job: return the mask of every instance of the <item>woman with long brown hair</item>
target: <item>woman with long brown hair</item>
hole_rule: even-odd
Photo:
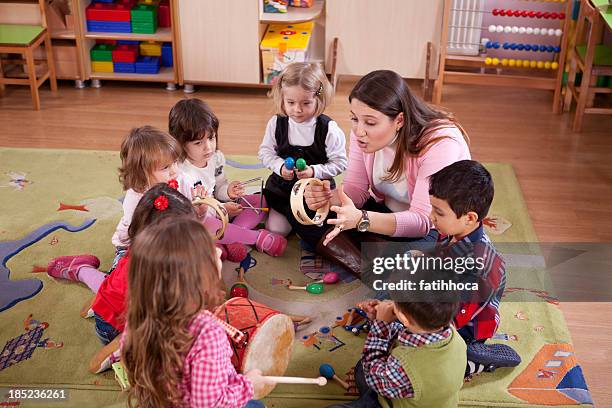
[[[470,159],[467,135],[451,114],[428,104],[412,93],[404,80],[396,72],[385,70],[371,72],[360,79],[349,96],[352,126],[350,136],[349,162],[343,185],[339,190],[332,190],[326,181],[322,187],[308,185],[304,195],[308,206],[313,211],[330,203],[337,217],[326,222],[336,226],[317,242],[309,242],[317,247],[317,252],[339,263],[355,274],[360,275],[360,256],[358,243],[369,240],[412,241],[423,239],[434,239],[437,234],[427,237],[432,227],[429,217],[431,209],[428,192],[430,176],[439,170],[459,160]],[[354,229],[358,231],[343,232]]]
[[[220,251],[216,251],[211,238],[202,224],[190,217],[176,217],[147,227],[136,237],[130,250],[131,258],[128,276],[128,307],[126,331],[123,338],[121,358],[131,385],[129,402],[142,407],[240,407],[249,406],[255,390],[267,382],[257,369],[243,375],[237,374],[231,363],[232,351],[225,331],[209,313],[225,299],[221,276]]]

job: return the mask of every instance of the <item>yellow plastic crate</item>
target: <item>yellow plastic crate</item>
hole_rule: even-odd
[[[93,61],[91,62],[92,66],[92,71],[95,72],[105,72],[110,73],[114,72],[113,67],[113,62],[109,61]]]
[[[275,79],[286,66],[293,62],[303,62],[308,61],[310,41],[314,24],[313,22],[295,24],[270,24],[268,27],[260,45],[262,57],[262,65],[264,78],[264,82],[268,84],[273,83]]]
[[[140,55],[145,56],[161,56],[161,43],[149,41],[145,42],[141,42],[140,45]]]

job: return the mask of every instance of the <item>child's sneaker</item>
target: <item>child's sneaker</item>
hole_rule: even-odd
[[[521,360],[520,356],[509,346],[502,344],[495,344],[473,343],[467,346],[467,359],[475,363],[483,365],[484,367],[483,371],[491,372],[500,367],[514,367],[520,364]]]
[[[49,262],[47,269],[47,274],[55,278],[61,278],[76,281],[78,281],[78,271],[81,266],[90,266],[97,269],[100,265],[100,260],[96,257],[92,255],[79,255],[77,256],[64,256],[58,257]]]
[[[239,243],[233,243],[231,244],[225,244],[227,251],[227,260],[231,262],[239,263],[245,259],[248,253],[249,249],[245,244]]]
[[[256,242],[256,247],[259,252],[264,252],[273,257],[282,256],[286,248],[287,244],[287,240],[280,235],[272,233],[262,228],[259,232]]]

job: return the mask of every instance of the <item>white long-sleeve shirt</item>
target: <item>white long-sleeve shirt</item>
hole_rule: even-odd
[[[314,177],[321,179],[328,179],[337,176],[346,170],[348,163],[346,151],[346,142],[345,135],[334,120],[328,123],[328,131],[325,142],[325,148],[328,159],[328,163],[312,165],[314,172]],[[258,156],[265,166],[275,173],[281,175],[280,171],[285,159],[277,155],[277,145],[275,136],[277,117],[275,114],[269,121],[267,125],[263,141],[260,146]],[[298,123],[289,118],[288,134],[289,144],[296,146],[311,146],[314,142],[316,123],[316,116],[310,120],[302,123]]]
[[[224,172],[225,158],[222,152],[217,150],[209,160],[206,167],[202,168],[196,167],[187,159],[183,162],[179,164],[179,185],[185,184],[185,189],[188,193],[187,197],[193,200],[191,196],[191,189],[201,184],[207,191],[207,196],[213,196],[223,202],[231,201],[228,192],[229,182]]]

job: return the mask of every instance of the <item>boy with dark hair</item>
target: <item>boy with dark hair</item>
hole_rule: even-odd
[[[494,186],[490,173],[478,162],[471,160],[462,160],[449,165],[431,176],[429,193],[432,209],[430,218],[440,234],[436,249],[436,256],[477,260],[466,272],[478,280],[480,291],[471,300],[463,301],[454,320],[455,326],[467,345],[468,359],[467,376],[484,371],[493,371],[498,367],[510,367],[518,365],[521,360],[517,353],[508,346],[499,344],[485,345],[484,342],[495,334],[500,322],[499,307],[506,280],[505,263],[501,255],[495,248],[484,230],[482,221],[487,214],[493,200]]]
[[[458,393],[463,384],[463,377],[466,364],[466,348],[465,343],[451,324],[459,303],[455,301],[403,302],[369,300],[358,305],[372,321],[363,349],[362,358],[355,368],[355,381],[360,393],[360,399],[341,405],[335,405],[328,408],[395,407],[456,407],[458,403]]]

